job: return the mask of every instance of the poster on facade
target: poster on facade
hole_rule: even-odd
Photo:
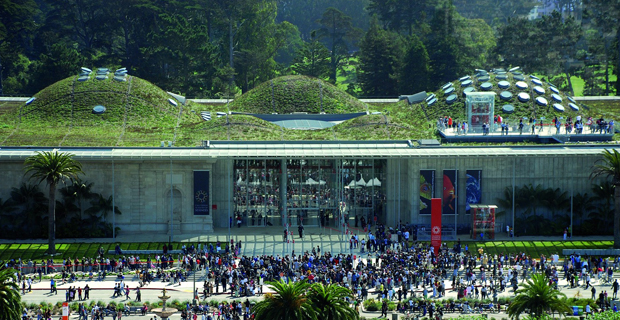
[[[467,170],[466,173],[467,180],[466,183],[466,213],[469,214],[470,212],[470,204],[481,204],[481,174],[482,170]]]
[[[435,170],[420,170],[420,214],[431,214],[431,199],[436,196],[434,192],[435,176]]]
[[[194,215],[209,215],[210,211],[210,198],[209,189],[209,171],[194,171],[194,191],[193,195],[194,201]]]
[[[458,170],[443,170],[443,193],[442,197],[443,203],[442,214],[457,214],[457,185],[457,176]]]

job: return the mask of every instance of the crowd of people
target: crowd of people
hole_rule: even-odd
[[[518,120],[517,124],[513,129],[509,124],[501,115],[494,115],[493,122],[476,120],[473,130],[466,121],[453,120],[451,116],[438,117],[437,124],[438,129],[445,132],[449,129],[458,135],[465,134],[472,132],[480,133],[487,135],[492,132],[501,131],[501,135],[508,135],[509,130],[518,131],[520,135],[525,131],[531,130],[531,134],[543,131],[545,125],[544,118],[537,119],[534,117],[526,118],[527,125],[522,118]],[[584,128],[588,128],[590,134],[613,134],[615,131],[615,121],[612,119],[606,120],[602,117],[596,120],[590,117],[584,123],[581,116],[577,116],[574,120],[570,115],[565,119],[562,117],[558,118],[556,115],[549,125],[549,133],[562,134],[584,134]]]
[[[334,254],[322,251],[319,246],[305,252],[277,255],[245,256],[238,254],[242,244],[231,239],[231,245],[218,252],[211,246],[197,244],[182,248],[182,253],[175,257],[169,253],[143,259],[136,255],[108,258],[101,256],[94,260],[102,262],[99,272],[116,272],[123,278],[123,272],[135,272],[144,286],[151,281],[168,281],[176,283],[186,280],[192,271],[204,276],[202,290],[197,287],[194,297],[197,302],[216,294],[226,294],[240,299],[263,294],[267,281],[283,281],[287,282],[305,280],[311,283],[338,284],[351,290],[351,305],[357,305],[368,298],[383,299],[396,302],[398,310],[407,312],[436,313],[447,311],[434,305],[432,298],[443,298],[449,290],[456,292],[458,300],[443,307],[448,310],[476,310],[501,308],[497,295],[504,291],[515,293],[521,283],[534,273],[544,273],[552,285],[556,285],[561,277],[574,286],[584,285],[586,289],[590,287],[592,278],[608,278],[618,267],[618,260],[610,261],[597,257],[583,258],[575,254],[560,262],[558,257],[531,257],[524,254],[489,254],[483,251],[471,252],[459,240],[451,249],[445,244],[435,250],[430,244],[409,240],[409,231],[406,227],[388,228],[380,223],[363,236],[352,235],[350,241],[350,253]],[[189,306],[185,313],[187,319],[248,319],[251,315],[251,307],[236,303],[210,309],[206,306]],[[78,269],[86,273],[93,272],[87,258],[82,265],[67,258],[60,268],[71,275]],[[88,299],[87,287],[66,289],[67,301],[77,300]],[[127,301],[131,291],[121,278],[115,287],[113,297],[124,296]],[[610,307],[607,292],[601,292],[598,298],[600,307]],[[484,302],[469,304],[458,303],[463,298],[477,298]],[[613,291],[613,297],[617,297],[618,283],[609,284]],[[56,282],[52,279],[50,283],[50,293],[56,292]],[[140,301],[140,287],[134,288],[136,301]],[[33,281],[20,273],[20,281]],[[41,267],[32,266],[40,273]],[[22,262],[13,262],[18,267]],[[218,243],[215,247],[225,247]]]

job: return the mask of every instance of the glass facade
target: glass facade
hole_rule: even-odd
[[[386,184],[385,177],[386,160],[362,159],[357,160],[347,159],[287,159],[285,160],[235,160],[234,165],[234,203],[235,219],[240,218],[244,225],[258,227],[273,225],[285,225],[286,221],[292,227],[301,224],[308,226],[322,226],[336,228],[341,228],[345,222],[351,227],[364,228],[368,222],[384,222]],[[285,211],[286,217],[282,216]]]
[[[280,161],[276,160],[236,160],[234,163],[234,195],[233,197],[235,214],[234,219],[240,217],[245,225],[252,226],[263,226],[278,223],[280,215],[278,210],[279,204],[280,172]]]

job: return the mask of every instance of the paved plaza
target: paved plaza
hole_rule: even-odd
[[[113,298],[113,286],[118,282],[114,276],[109,276],[103,281],[91,280],[60,284],[58,288],[58,294],[50,293],[49,279],[34,283],[32,287],[32,292],[28,292],[22,296],[22,301],[29,303],[50,302],[54,303],[65,301],[65,289],[71,286],[84,287],[87,283],[91,289],[90,300],[95,301],[123,303],[135,300],[135,289],[139,284],[138,279],[129,275],[124,282],[131,290],[129,301],[122,297]],[[188,280],[176,285],[159,281],[148,284],[141,288],[142,296],[142,301],[154,302],[158,301],[157,296],[161,295],[161,290],[166,287],[167,293],[172,298],[168,301],[177,300],[182,301],[191,300],[194,283],[191,275]],[[574,297],[578,294],[583,298],[591,298],[591,291],[583,286],[571,289],[565,280],[559,280],[559,289],[568,297]],[[593,284],[597,294],[606,290],[611,298],[612,291],[610,283],[594,279]],[[220,293],[208,297],[206,301],[217,300],[234,300],[229,293],[224,294]],[[197,272],[196,277],[196,288],[201,291],[205,273]],[[136,315],[122,317],[126,319],[151,319],[154,315],[149,312],[146,316]],[[369,318],[379,317],[380,312],[370,312],[362,311],[362,316]],[[448,287],[445,298],[457,299],[457,292],[452,290]],[[514,295],[513,289],[508,289],[500,293],[498,297],[509,297]],[[244,302],[247,297],[250,301],[263,299],[258,294],[258,296],[235,298]],[[506,317],[503,307],[501,314],[493,313],[489,315],[499,318]],[[456,317],[461,313],[446,313],[444,318]],[[377,298],[376,294],[371,289],[369,298]],[[179,312],[170,319],[181,319]],[[72,314],[69,319],[78,319],[77,314]],[[416,296],[420,297],[422,293],[421,289],[416,292]],[[270,292],[265,285],[265,293]],[[618,275],[614,275],[614,279],[618,279]],[[402,313],[397,313],[402,317]]]
[[[266,229],[250,228],[243,230],[231,229],[231,236],[237,241],[241,240],[243,244],[241,253],[245,255],[276,255],[289,254],[294,250],[298,254],[320,246],[321,252],[344,253],[353,253],[359,259],[372,259],[376,263],[376,256],[372,254],[363,254],[357,249],[351,251],[349,247],[348,236],[344,236],[336,230],[316,228],[308,228],[305,236],[301,239],[295,235],[295,242],[286,243],[282,241],[282,236],[274,234],[280,229],[275,227]],[[135,300],[135,288],[139,286],[138,278],[132,273],[127,275],[124,283],[131,289],[130,300],[120,297],[113,298],[113,287],[119,280],[114,276],[107,276],[104,281],[92,280],[78,281],[71,283],[65,283],[58,285],[58,294],[50,294],[50,281],[45,279],[41,282],[35,282],[32,287],[32,292],[25,293],[21,300],[27,303],[51,302],[53,303],[65,301],[65,290],[71,286],[83,288],[87,283],[92,290],[90,294],[90,301],[96,301],[122,303]],[[156,302],[164,287],[172,298],[168,301],[176,300],[183,301],[191,300],[194,286],[201,293],[205,277],[204,271],[199,271],[180,284],[175,284],[158,281],[153,282],[141,287],[142,301]],[[565,280],[560,280],[559,285],[560,290],[569,297],[579,296],[586,298],[591,296],[590,287],[586,290],[583,286],[571,289]],[[222,230],[217,234],[206,236],[184,236],[183,241],[191,242],[198,241],[217,241],[226,242],[228,238],[228,230]],[[611,284],[594,278],[593,283],[597,295],[605,290],[611,295]],[[234,300],[229,294],[223,294],[220,286],[219,293],[208,297],[206,301],[217,300]],[[458,293],[450,288],[450,281],[446,280],[447,289],[445,298],[451,298],[456,299]],[[153,319],[153,313],[145,316],[136,315],[122,317],[126,319]],[[362,316],[368,318],[378,317],[381,312],[370,312],[362,311]],[[515,295],[512,288],[500,293],[498,297],[507,297]],[[507,316],[503,311],[501,315],[496,313],[489,315],[499,319]],[[459,313],[446,313],[444,318],[457,317]],[[370,289],[369,298],[377,298],[375,291]],[[260,296],[247,297],[250,301],[263,299]],[[141,234],[133,237],[133,241],[140,241]],[[422,295],[422,288],[415,292],[418,297]],[[170,319],[180,319],[179,312]],[[239,232],[243,231],[244,235],[233,235],[235,231]],[[74,314],[69,318],[77,320],[78,315]],[[464,269],[460,268],[460,275],[464,277]],[[599,237],[592,238],[588,237],[582,239],[593,240]],[[122,236],[116,240],[122,242],[124,237]],[[245,301],[246,297],[236,298]],[[528,240],[522,237],[518,240]],[[269,292],[266,286],[264,292]],[[603,240],[609,237],[600,237]],[[558,240],[554,238],[548,240]]]

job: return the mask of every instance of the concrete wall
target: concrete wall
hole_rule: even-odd
[[[200,161],[172,162],[172,175],[169,161],[115,161],[114,187],[116,203],[123,215],[116,215],[116,225],[122,228],[121,232],[144,232],[148,231],[170,233],[170,183],[172,178],[173,194],[177,195],[175,206],[180,212],[175,217],[172,232],[194,234],[211,232],[213,227],[227,227],[229,213],[229,199],[232,189],[231,160],[206,158]],[[435,194],[440,197],[443,186],[442,174],[444,169],[458,169],[458,224],[469,223],[470,216],[465,214],[465,193],[466,169],[482,169],[482,202],[486,204],[497,204],[497,198],[503,197],[504,189],[513,185],[513,173],[516,186],[541,184],[545,188],[559,188],[563,191],[578,193],[590,192],[593,181],[589,180],[592,164],[599,158],[599,154],[550,157],[529,157],[514,155],[490,157],[483,154],[479,157],[459,157],[457,148],[453,156],[406,159],[388,159],[386,173],[387,208],[385,221],[391,225],[399,221],[417,223],[430,223],[430,215],[424,216],[419,215],[419,170],[424,169],[436,169]],[[206,216],[193,216],[193,170],[210,170],[212,215]],[[94,183],[93,192],[101,193],[106,197],[112,195],[112,162],[81,160],[86,174],[82,179]],[[23,172],[23,161],[0,162],[1,173],[0,198],[4,200],[9,198],[11,189],[26,181]],[[497,220],[500,224],[511,224],[512,214],[508,207],[508,214]],[[454,216],[444,216],[444,222],[453,221]],[[40,188],[45,192],[46,187],[43,183]]]
[[[570,195],[571,189],[575,194],[587,192],[591,194],[591,185],[602,180],[593,181],[589,179],[592,165],[599,157],[598,155],[553,157],[525,157],[519,156],[483,157],[455,157],[414,159],[408,160],[408,199],[400,201],[409,205],[411,210],[406,210],[410,215],[406,218],[402,218],[403,222],[421,223],[430,224],[430,215],[419,215],[419,171],[425,169],[436,169],[435,186],[435,197],[441,197],[443,188],[443,169],[458,169],[458,211],[457,224],[470,223],[470,215],[465,214],[466,199],[465,194],[466,170],[482,170],[481,188],[483,204],[498,204],[497,198],[504,198],[504,191],[506,187],[512,188],[514,171],[514,183],[518,188],[528,184],[535,186],[539,184],[544,188],[559,188]],[[511,208],[500,208],[499,211],[507,209],[507,214],[497,220],[500,224],[512,224],[512,213]],[[454,221],[454,215],[446,215],[442,218],[447,223]],[[549,214],[541,209],[538,213]]]
[[[112,195],[114,182],[115,205],[119,207],[122,214],[114,216],[116,226],[120,227],[122,232],[143,232],[152,231],[170,234],[171,202],[177,201],[173,207],[178,209],[178,213],[173,215],[172,233],[197,233],[212,232],[213,215],[205,216],[193,216],[193,170],[209,170],[211,174],[211,190],[215,190],[222,178],[215,175],[212,165],[214,161],[210,160],[196,162],[172,163],[172,169],[170,162],[152,161],[115,161],[113,176],[111,162],[86,161],[82,160],[83,170],[87,174],[81,177],[85,181],[94,183],[92,191],[96,193],[101,193],[106,198]],[[1,165],[4,178],[0,187],[0,199],[6,199],[10,198],[11,187],[18,187],[22,182],[30,183],[23,173],[23,162],[3,162]],[[171,184],[171,176],[172,182],[173,194],[179,195],[174,200],[170,200]],[[215,200],[212,192],[211,200],[213,204],[221,205],[221,201]],[[47,187],[43,182],[39,187],[47,195]],[[111,222],[113,218],[110,213],[107,220]],[[221,195],[216,195],[221,200]]]

